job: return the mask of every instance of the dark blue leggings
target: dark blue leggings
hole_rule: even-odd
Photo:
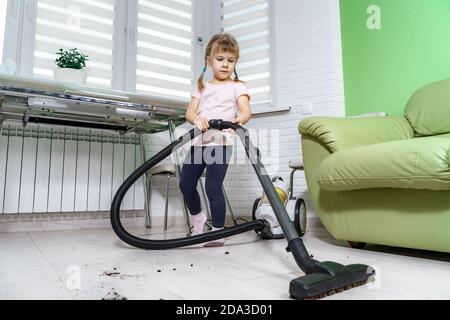
[[[205,187],[207,196],[209,201],[213,227],[218,228],[223,228],[225,223],[226,207],[222,188],[232,151],[232,146],[192,146],[189,153],[186,158],[182,167],[180,181],[179,185],[185,202],[191,215],[195,215],[201,212],[201,203],[199,195],[196,188],[199,179],[206,167],[206,178]]]

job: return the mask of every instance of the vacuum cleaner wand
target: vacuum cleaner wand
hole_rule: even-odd
[[[260,153],[258,149],[254,147],[249,137],[248,131],[239,126],[218,120],[210,120],[210,127],[220,130],[232,127],[241,139],[244,144],[247,155],[250,160],[253,167],[257,174],[259,180],[278,220],[288,243],[288,251],[292,253],[297,264],[306,275],[298,278],[291,281],[289,291],[291,297],[298,299],[310,299],[319,298],[325,296],[366,283],[375,274],[374,269],[366,265],[358,264],[344,266],[337,263],[328,261],[322,262],[317,261],[311,258],[304,245],[278,196],[269,176],[265,170],[260,158]]]
[[[244,128],[237,124],[220,120],[209,120],[210,129],[222,130],[227,129],[234,129],[244,145],[248,157],[254,169],[282,229],[288,244],[287,251],[292,253],[297,264],[306,275],[292,280],[289,289],[290,297],[297,299],[312,299],[319,298],[360,285],[370,280],[375,273],[372,267],[361,264],[355,264],[346,266],[330,261],[320,262],[311,258],[296,230],[285,208],[281,202],[269,176],[266,171],[260,159],[260,152],[251,142],[248,131]],[[153,240],[139,238],[127,232],[122,225],[120,219],[120,207],[126,192],[136,180],[151,168],[186,143],[202,133],[199,129],[195,128],[175,141],[143,164],[125,180],[116,193],[111,206],[111,223],[116,234],[125,242],[133,246],[145,249],[165,249],[201,243],[252,230],[260,230],[271,227],[263,220],[256,220],[222,230],[196,236],[170,240]]]

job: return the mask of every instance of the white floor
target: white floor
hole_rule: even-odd
[[[260,240],[253,231],[229,238],[225,246],[217,248],[183,248],[161,251],[148,251],[132,248],[120,241],[110,228],[84,230],[63,230],[39,232],[22,232],[0,233],[0,299],[202,299],[225,300],[248,299],[289,299],[288,287],[291,280],[302,275],[291,255],[285,251],[286,240]],[[332,260],[343,264],[362,263],[373,265],[378,274],[374,282],[325,298],[330,299],[450,299],[450,254],[387,247],[373,245],[364,250],[350,249],[345,243],[332,239],[317,221],[313,220],[304,239],[306,246],[316,260]],[[183,234],[183,229],[171,227],[168,234],[162,234],[160,226],[154,226],[152,237],[176,237]],[[144,229],[134,228],[137,235],[144,233]]]

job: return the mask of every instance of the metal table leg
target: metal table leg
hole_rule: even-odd
[[[181,206],[185,217],[185,221],[187,229],[188,234],[192,233],[191,232],[191,229],[189,215],[183,196],[181,196]],[[175,133],[175,125],[173,121],[174,120],[169,120],[169,131],[171,143],[175,141],[174,131]],[[181,169],[179,163],[178,153],[179,152],[175,151],[176,164],[175,166],[176,168],[175,173],[176,171],[176,176],[178,180],[179,181],[181,174]]]
[[[149,177],[145,173],[144,175],[144,209],[146,221],[145,222],[146,228],[151,228],[152,226],[150,210],[150,202],[149,202],[151,195],[149,195],[149,188],[150,186],[148,185],[149,181]],[[139,138],[141,150],[141,163],[145,163],[145,154],[144,143],[143,134],[139,132]]]
[[[169,189],[170,179],[170,175],[168,172],[166,179],[167,179],[166,184],[165,196],[166,196],[165,208],[164,223],[164,231],[167,231],[168,210],[169,196]]]
[[[151,217],[151,208],[152,188],[152,177],[151,175],[147,175],[147,191],[145,191],[149,194],[146,197],[148,205],[148,210],[145,211],[145,227],[149,229],[152,228]]]

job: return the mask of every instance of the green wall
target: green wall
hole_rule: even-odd
[[[450,0],[340,0],[345,99],[347,116],[371,112],[382,111],[392,114],[402,114],[406,103],[412,93],[418,88],[429,83],[450,77]],[[380,10],[381,29],[368,30],[367,20],[373,22],[373,11],[367,12],[369,5],[377,5]]]

